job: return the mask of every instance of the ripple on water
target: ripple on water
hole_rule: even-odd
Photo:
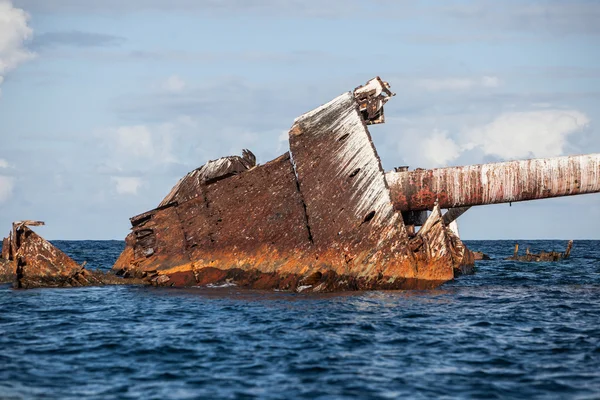
[[[513,242],[476,242],[471,245],[497,259],[480,264],[476,275],[464,277],[432,291],[350,293],[317,295],[248,291],[235,287],[174,289],[122,287],[13,291],[8,284],[0,287],[0,397],[17,398],[103,399],[118,398],[331,398],[600,398],[600,242],[576,242],[573,259],[563,264],[525,264],[500,260],[511,253]],[[123,247],[122,242],[58,242],[59,246],[79,260],[100,268],[109,268]],[[554,243],[535,243],[541,248],[553,248]]]

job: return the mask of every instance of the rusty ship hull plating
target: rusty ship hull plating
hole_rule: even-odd
[[[366,125],[384,122],[383,105],[393,96],[387,84],[376,77],[363,86],[341,95],[330,102],[297,118],[289,132],[290,152],[257,167],[248,151],[241,157],[228,157],[210,162],[183,178],[157,208],[132,218],[132,232],[126,237],[126,247],[113,268],[118,275],[144,278],[157,286],[191,286],[226,283],[250,288],[308,291],[433,288],[461,273],[472,271],[473,255],[445,224],[437,205],[417,234],[409,236],[401,212],[395,209],[385,174]]]

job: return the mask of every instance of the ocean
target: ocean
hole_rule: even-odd
[[[432,291],[387,291],[316,294],[252,291],[233,287],[185,289],[123,286],[59,289],[12,290],[10,285],[0,285],[0,399],[352,399],[444,399],[491,399],[512,398],[535,399],[600,399],[600,241],[575,241],[571,259],[555,263],[521,263],[502,260],[511,255],[516,241],[465,241],[470,248],[488,253],[494,260],[478,262],[476,275],[461,277]],[[109,269],[125,245],[120,241],[56,241],[52,242],[79,262],[87,261],[87,268]],[[565,251],[566,241],[519,241],[521,249]]]

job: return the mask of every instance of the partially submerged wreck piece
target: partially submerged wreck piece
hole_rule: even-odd
[[[84,265],[80,265],[64,253],[30,229],[29,226],[42,226],[45,222],[28,220],[13,223],[12,229],[8,237],[3,239],[2,252],[0,259],[0,283],[12,282],[14,287],[22,289],[45,287],[63,287],[94,286],[108,284],[135,283],[144,283],[129,281],[117,277],[113,274],[87,270]]]
[[[438,206],[417,234],[409,238],[400,212],[394,209],[385,175],[366,125],[384,122],[383,105],[393,96],[387,83],[376,78],[351,92],[345,93],[326,104],[297,118],[289,132],[290,151],[274,160],[259,166],[242,162],[246,157],[230,157],[210,162],[189,174],[179,182],[157,208],[132,218],[132,232],[126,237],[126,248],[113,267],[117,274],[144,278],[157,285],[180,286],[215,284],[227,282],[251,288],[308,291],[375,289],[432,288],[463,272],[470,272],[473,256],[460,240],[447,229]],[[235,161],[244,166],[231,170],[211,167]]]
[[[6,277],[12,278],[15,287],[20,288],[43,287],[80,286],[88,283],[84,267],[78,264],[57,248],[31,230],[28,226],[39,226],[45,224],[40,221],[20,221],[14,223],[8,237],[4,239],[3,244],[2,258],[10,270]]]
[[[482,252],[478,251],[473,251],[474,259],[476,261],[487,260],[491,260],[491,257],[488,255]]]
[[[570,240],[567,245],[566,249],[564,253],[554,251],[548,252],[541,251],[539,254],[531,253],[529,248],[526,249],[526,254],[522,255],[519,255],[519,243],[516,244],[513,256],[506,259],[507,260],[526,262],[551,262],[560,261],[569,258],[573,245],[573,240]]]

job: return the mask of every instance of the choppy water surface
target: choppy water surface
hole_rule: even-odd
[[[211,398],[489,398],[600,398],[600,241],[576,241],[571,260],[559,263],[519,263],[497,260],[479,262],[477,274],[449,283],[434,291],[402,292],[370,292],[330,295],[297,294],[247,291],[238,289],[116,287],[14,291],[7,285],[0,286],[0,398],[154,398],[158,399]],[[122,249],[122,242],[55,242],[78,261],[88,260],[88,267],[109,268]],[[514,242],[468,242],[471,248],[484,251],[497,259],[511,255]],[[532,250],[563,250],[565,242],[531,242]]]

